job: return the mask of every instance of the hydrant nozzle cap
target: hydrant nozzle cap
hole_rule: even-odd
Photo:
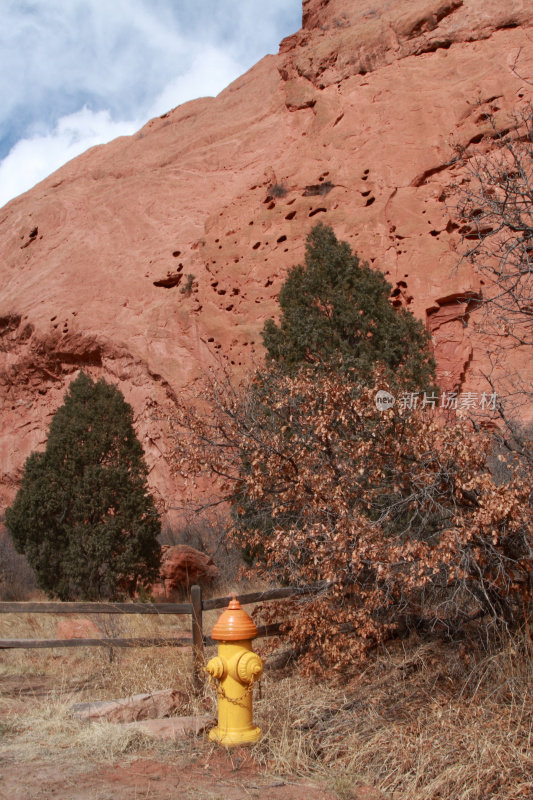
[[[233,598],[214,626],[211,634],[211,638],[219,641],[233,641],[250,640],[256,637],[258,633],[257,627],[247,613],[242,608],[239,601],[235,598]]]

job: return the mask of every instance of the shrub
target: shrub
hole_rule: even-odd
[[[508,624],[522,621],[531,612],[533,543],[532,476],[513,476],[507,484],[496,485],[484,460],[490,444],[488,434],[475,433],[464,422],[446,422],[429,412],[395,408],[379,412],[374,401],[376,389],[396,390],[378,371],[367,384],[340,373],[323,374],[319,383],[314,372],[302,370],[295,376],[257,377],[254,392],[235,393],[215,383],[209,398],[215,411],[209,418],[190,417],[182,420],[194,437],[180,437],[179,466],[182,471],[207,471],[222,477],[221,491],[234,506],[237,515],[232,540],[253,555],[255,573],[278,583],[297,586],[314,582],[323,586],[311,600],[270,607],[272,617],[283,610],[289,634],[306,669],[320,673],[326,667],[341,670],[366,656],[368,650],[407,625],[452,632],[477,616]]]

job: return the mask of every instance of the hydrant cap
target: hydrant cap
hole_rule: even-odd
[[[250,640],[256,637],[258,633],[257,627],[247,613],[242,608],[239,601],[233,598],[214,626],[211,634],[211,638],[219,641],[231,641]]]

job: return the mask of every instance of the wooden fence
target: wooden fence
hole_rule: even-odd
[[[234,596],[242,605],[306,595],[316,592],[319,587],[315,585],[298,588],[282,588],[203,600],[201,586],[192,586],[190,594],[191,601],[186,603],[114,603],[80,602],[0,602],[0,614],[13,613],[39,614],[43,613],[60,615],[67,614],[154,614],[191,615],[191,637],[139,638],[95,638],[38,640],[34,639],[20,639],[0,640],[0,649],[79,647],[103,646],[107,647],[192,646],[193,654],[193,686],[198,690],[202,687],[204,678],[203,666],[204,662],[204,647],[217,644],[203,632],[203,611],[225,608]],[[280,634],[280,623],[273,623],[268,625],[258,626],[258,638]]]

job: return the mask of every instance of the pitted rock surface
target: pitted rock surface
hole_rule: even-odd
[[[0,508],[13,501],[22,464],[32,449],[44,446],[51,416],[61,403],[66,387],[80,368],[117,384],[135,410],[135,422],[150,468],[149,484],[171,516],[183,489],[168,468],[172,445],[165,422],[178,394],[191,389],[207,367],[223,360],[239,374],[256,365],[262,353],[260,331],[266,319],[277,312],[277,294],[290,266],[303,260],[305,237],[313,225],[322,220],[392,282],[394,303],[407,306],[432,328],[441,388],[477,390],[487,369],[487,343],[476,327],[475,313],[466,313],[461,301],[480,292],[480,277],[460,258],[462,242],[454,214],[452,186],[462,180],[454,146],[473,148],[487,130],[488,112],[500,127],[532,97],[533,53],[531,46],[533,7],[524,0],[360,0],[304,0],[302,30],[282,42],[279,54],[266,57],[218,96],[189,102],[147,123],[137,134],[91,149],[0,210],[0,415]]]

